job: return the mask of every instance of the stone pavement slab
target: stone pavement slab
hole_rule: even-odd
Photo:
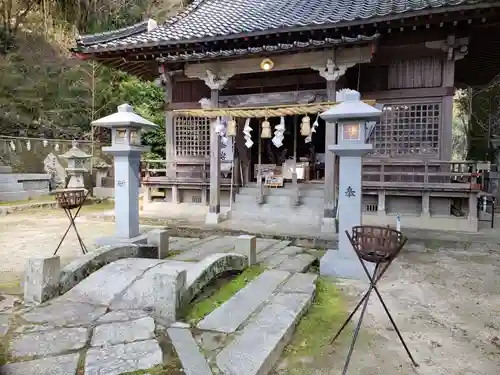
[[[232,251],[234,247],[235,238],[227,236],[221,237],[212,236],[207,239],[202,243],[197,244],[184,252],[178,255],[173,257],[173,259],[182,261],[191,260],[200,260],[204,258],[209,255],[217,253],[222,253]]]
[[[177,353],[182,365],[185,375],[212,375],[212,372],[204,355],[201,353],[199,348],[191,333],[188,329],[178,328],[168,328],[167,332]]]
[[[290,241],[284,240],[286,241],[279,241],[279,242],[260,252],[258,252],[257,257],[258,262],[261,262],[273,255],[280,252],[284,249],[290,245],[291,241]]]
[[[147,312],[140,310],[118,310],[114,311],[111,311],[103,316],[97,320],[97,324],[109,323],[120,322],[124,322],[139,319],[148,316]]]
[[[312,294],[296,293],[279,293],[271,298],[264,308],[246,325],[241,334],[236,337],[229,345],[222,350],[216,358],[216,363],[224,375],[259,375],[268,373],[279,358],[284,348],[291,339],[295,326],[312,301]]]
[[[263,273],[242,289],[227,301],[204,318],[197,326],[198,329],[215,331],[227,333],[235,332],[241,324],[243,324],[248,317],[261,306],[263,302],[273,294],[280,284],[289,278],[291,274],[288,272],[276,270],[270,270]]]
[[[0,367],[0,374],[5,375],[71,375],[76,374],[79,358],[79,354],[70,354],[68,355],[52,357],[36,360],[10,364]]]
[[[13,339],[9,346],[9,350],[13,356],[17,357],[30,356],[39,356],[62,353],[71,350],[75,350],[83,348],[87,341],[89,333],[87,328],[64,328],[23,334]]]
[[[89,324],[101,316],[106,313],[106,307],[92,305],[85,303],[81,303],[69,301],[63,297],[59,297],[46,304],[37,307],[22,315],[23,319],[31,323],[44,324],[57,327],[58,326],[81,326]]]
[[[310,254],[302,253],[286,259],[276,267],[278,269],[291,272],[305,272],[312,264],[317,258]]]
[[[98,326],[94,329],[91,342],[91,346],[115,345],[142,340],[152,339],[154,338],[155,322],[151,317],[144,317],[139,319],[126,322],[107,323]]]
[[[90,348],[87,352],[85,362],[85,370],[84,375],[119,375],[124,373],[142,370],[146,370],[162,363],[162,352],[157,340],[138,341],[133,343],[106,346],[98,348]]]
[[[280,292],[285,293],[300,293],[313,294],[316,289],[316,282],[318,278],[318,274],[308,273],[294,273],[287,282],[286,281],[280,290]]]
[[[114,298],[121,293],[147,270],[163,262],[162,260],[135,258],[129,258],[116,261],[102,268],[97,272],[93,273],[65,294],[63,298],[76,302],[84,302],[92,304],[105,305],[109,305]]]

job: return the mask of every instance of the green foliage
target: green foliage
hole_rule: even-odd
[[[140,115],[159,125],[158,130],[143,135],[143,142],[153,147],[148,158],[165,158],[163,95],[162,89],[150,82],[145,82],[121,72],[90,62],[85,62],[70,58],[68,48],[74,44],[74,30],[78,29],[82,33],[91,33],[110,30],[136,23],[148,14],[171,10],[179,5],[179,1],[161,1],[133,0],[128,2],[96,0],[85,2],[74,0],[67,1],[51,0],[22,0],[15,2],[0,0],[0,9],[5,10],[6,4],[10,6],[8,10],[0,15],[0,41],[2,50],[0,54],[0,134],[9,135],[43,136],[57,138],[87,138],[91,136],[90,121],[114,112],[119,104],[130,103]],[[100,129],[95,136],[99,139],[106,138],[107,134]]]

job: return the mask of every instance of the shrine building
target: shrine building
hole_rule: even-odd
[[[478,231],[477,194],[479,190],[472,164],[452,161],[452,134],[453,100],[456,87],[485,86],[497,75],[500,50],[500,1],[462,0],[297,0],[195,0],[182,11],[161,25],[151,19],[122,29],[79,37],[73,51],[79,59],[91,60],[161,84],[165,92],[166,155],[163,161],[145,162],[144,187],[162,191],[167,202],[207,205],[210,213],[217,216],[222,208],[231,206],[231,217],[265,222],[290,221],[320,226],[335,218],[338,194],[338,159],[327,147],[336,143],[336,124],[325,124],[318,114],[332,106],[345,88],[360,91],[362,99],[383,110],[382,118],[372,129],[368,141],[373,144],[373,152],[363,158],[363,224],[393,225],[398,214],[406,227]]]

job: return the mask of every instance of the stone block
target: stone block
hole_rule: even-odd
[[[299,320],[308,309],[312,301],[312,294],[300,293],[280,293],[270,298],[262,310],[245,326],[240,334],[216,356],[216,364],[223,374],[254,375],[260,375],[269,373],[280,357],[283,350],[291,339],[295,327]]]
[[[0,367],[0,374],[5,375],[26,375],[30,374],[37,375],[62,375],[75,374],[77,370],[79,355],[80,354],[77,353],[71,354],[41,359],[10,364]]]
[[[60,260],[59,256],[54,256],[50,257],[34,259],[29,259],[26,265],[24,287],[24,302],[26,305],[37,304],[44,302],[58,294],[58,290],[60,273]]]
[[[208,212],[205,219],[205,224],[210,225],[216,225],[220,223],[222,221],[220,213]]]
[[[169,254],[169,236],[168,231],[160,229],[155,229],[147,232],[147,245],[158,246],[158,259],[162,259],[166,258]]]
[[[279,286],[289,278],[291,274],[288,272],[276,270],[266,271],[238,292],[230,299],[204,318],[197,326],[198,329],[229,333],[235,332],[277,289]]]
[[[65,293],[91,274],[101,268],[105,265],[121,259],[128,258],[141,257],[141,250],[138,245],[132,244],[120,244],[114,245],[104,246],[89,252],[70,263],[62,269],[60,277],[60,294]]]
[[[169,325],[177,320],[177,316],[180,311],[182,295],[185,289],[186,277],[186,272],[185,267],[169,265],[168,261],[147,271],[113,301],[111,305],[112,310],[138,309],[148,311],[163,325]]]
[[[152,340],[140,341],[131,343],[92,348],[87,351],[85,362],[85,370],[84,375],[98,375],[102,374],[111,375],[117,375],[142,370],[146,370],[163,363],[163,357],[161,349],[157,341],[153,339]]]
[[[236,238],[235,245],[235,252],[241,254],[248,256],[248,266],[254,266],[257,262],[257,240],[256,236],[246,235],[241,235]]]
[[[91,342],[91,346],[104,346],[120,344],[142,340],[154,339],[155,321],[150,317],[144,317],[136,320],[125,322],[118,322],[102,324],[96,327],[94,330]]]
[[[182,365],[185,375],[212,375],[212,373],[205,357],[201,352],[196,342],[188,329],[176,328],[168,328],[167,332],[177,353]]]
[[[85,328],[62,328],[60,329],[48,330],[24,334],[12,340],[9,346],[9,350],[12,355],[16,357],[31,356],[44,356],[62,353],[72,350],[77,350],[84,347],[88,338],[88,330]]]

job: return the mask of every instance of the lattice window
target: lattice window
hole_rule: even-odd
[[[424,104],[393,104],[384,106],[383,113],[380,123],[376,125],[371,137],[374,148],[373,154],[394,155],[428,154],[433,155],[439,155],[440,126],[441,120],[441,103],[426,103]]]
[[[210,119],[203,117],[181,116],[176,116],[174,119],[174,133],[176,152],[176,156],[198,156],[207,157],[209,156],[210,142]]]

